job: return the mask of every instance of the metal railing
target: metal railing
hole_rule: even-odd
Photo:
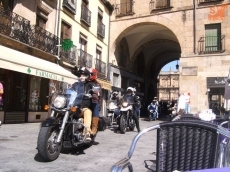
[[[17,40],[26,44],[30,43],[29,42],[30,23],[30,21],[8,10],[4,11],[1,7],[0,14],[0,33],[7,36]]]
[[[150,8],[151,10],[155,10],[168,8],[172,7],[170,5],[170,0],[151,0],[150,3]]]
[[[101,74],[104,78],[106,74],[106,63],[99,59],[96,59],[95,69],[96,67],[96,69],[99,73],[100,76]]]
[[[89,26],[91,26],[91,11],[84,5],[82,5],[81,11],[82,9],[81,14],[81,21],[82,21]]]
[[[58,48],[57,46],[59,42],[59,38],[55,35],[38,26],[34,25],[31,26],[30,35],[30,40],[29,45],[30,45],[41,50],[51,54],[56,55],[58,54]]]
[[[80,49],[78,49],[78,66],[81,67],[86,67],[91,68],[92,66],[92,60],[93,56],[84,51]]]
[[[199,41],[198,42],[199,46],[199,50],[198,50],[200,54],[215,53],[221,53],[225,51],[225,36],[223,35],[219,35],[221,36],[215,36],[201,37]]]
[[[198,4],[202,3],[215,2],[220,2],[225,0],[198,0]]]
[[[70,63],[68,64],[76,65],[77,57],[78,57],[77,54],[77,47],[75,46],[73,46],[70,50],[66,51],[64,49],[60,48],[59,57],[60,58],[65,62]]]
[[[70,2],[68,1],[70,0],[63,0],[63,6],[70,10],[73,14],[76,14],[76,9],[75,4],[74,4]]]
[[[104,39],[105,35],[105,25],[100,21],[98,21],[97,31],[98,35],[102,36]]]
[[[51,54],[56,55],[58,54],[58,47],[55,45],[58,45],[58,37],[42,28],[34,25],[30,25],[30,21],[17,14],[12,12],[8,10],[4,11],[5,10],[0,10],[0,33],[4,35],[12,38],[26,44],[39,49],[43,51],[47,52]]]
[[[134,1],[130,1],[130,2],[118,4],[115,5],[115,8],[116,16],[119,17],[130,15],[136,14],[134,13],[133,4],[134,6]]]

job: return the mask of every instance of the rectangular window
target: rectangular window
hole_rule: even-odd
[[[121,0],[120,3],[121,1],[120,8],[121,8],[120,11],[121,14],[130,14],[128,13],[132,12],[132,4],[133,0]]]
[[[97,59],[101,60],[102,52],[102,48],[98,46],[96,46],[96,59]]]
[[[68,24],[66,22],[62,21],[61,24],[61,39],[71,39],[72,35],[72,27]]]
[[[48,103],[48,101],[46,97],[48,94],[48,89],[49,81],[48,79],[35,76],[31,76],[30,87],[29,106],[29,110],[32,111],[40,111],[44,110],[41,108]]]
[[[87,37],[82,34],[80,34],[79,43],[79,49],[83,50],[83,51],[87,52]]]
[[[137,92],[141,92],[141,88],[142,84],[140,82],[136,81],[134,81],[134,84]]]
[[[221,24],[211,24],[209,25],[205,25],[205,51],[207,52],[214,51],[218,51],[222,49],[221,44]]]
[[[118,87],[120,86],[118,85],[120,85],[118,81],[119,75],[115,73],[113,73],[113,86]]]

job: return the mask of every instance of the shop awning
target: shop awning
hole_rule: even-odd
[[[23,73],[37,76],[60,81],[65,82],[72,84],[72,83],[76,82],[77,78],[76,76],[71,73],[71,72],[56,64],[36,57],[17,51],[0,45],[0,68],[8,69],[11,70]]]
[[[111,90],[112,85],[111,84],[109,81],[104,80],[97,78],[97,82],[101,85],[102,88],[107,90]]]

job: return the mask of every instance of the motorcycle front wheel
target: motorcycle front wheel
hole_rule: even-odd
[[[59,157],[62,145],[62,143],[58,143],[56,142],[59,132],[59,128],[54,126],[49,126],[51,127],[41,127],[38,137],[37,146],[38,152],[42,157],[45,161],[52,161],[58,158]]]
[[[126,119],[124,115],[121,115],[120,117],[120,121],[119,128],[121,133],[124,134],[126,133]]]
[[[130,118],[129,117],[128,122],[129,130],[132,131],[134,131],[135,126],[135,122],[134,119]]]

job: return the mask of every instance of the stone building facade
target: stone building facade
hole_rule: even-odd
[[[0,0],[0,80],[3,84],[4,88],[3,100],[0,104],[0,120],[4,123],[31,122],[37,122],[42,121],[49,116],[48,112],[43,110],[43,106],[48,103],[47,96],[50,92],[49,83],[54,82],[58,88],[64,89],[76,81],[77,77],[73,74],[77,68],[84,66],[97,69],[99,73],[98,83],[100,82],[103,90],[102,99],[102,104],[105,104],[108,92],[111,88],[111,84],[107,79],[107,71],[109,40],[109,22],[110,16],[113,10],[113,6],[107,1],[96,0],[92,2],[85,0],[80,1],[60,0]],[[101,112],[104,114],[106,106],[102,106]]]
[[[170,101],[171,102],[176,102],[178,100],[179,90],[179,72],[177,71],[173,71],[169,70],[171,71],[160,71],[158,78],[157,89],[158,96],[157,94],[158,101],[162,101],[166,102]]]
[[[116,68],[111,75],[119,75],[116,71],[118,68],[121,74],[124,71],[129,71],[125,78],[131,78],[133,74],[138,77],[144,88],[141,92],[144,94],[144,98],[147,103],[153,96],[157,94],[157,78],[162,67],[170,61],[180,60],[179,77],[180,92],[190,92],[191,108],[192,113],[209,108],[209,103],[210,97],[208,97],[207,90],[210,94],[218,96],[219,103],[223,103],[223,92],[216,92],[214,88],[223,88],[221,84],[216,84],[213,82],[209,82],[211,77],[224,79],[228,75],[230,62],[229,59],[230,32],[229,28],[230,14],[229,0],[199,0],[195,1],[187,0],[180,1],[174,0],[151,0],[147,1],[143,0],[136,1],[130,0],[110,0],[111,4],[114,4],[114,11],[111,17],[110,42],[110,50],[109,54],[110,60],[110,64]]]

